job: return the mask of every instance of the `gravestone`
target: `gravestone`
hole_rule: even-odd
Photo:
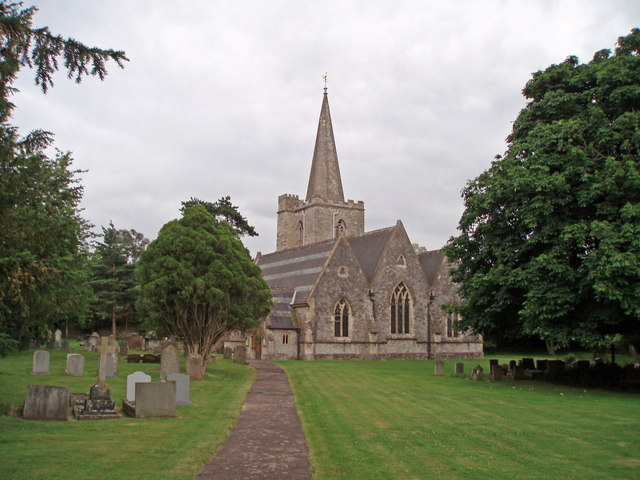
[[[509,363],[509,371],[513,374],[514,370],[515,372],[515,367],[517,366],[517,362],[515,360],[511,360]]]
[[[160,355],[157,355],[152,353],[148,353],[143,355],[143,363],[161,363],[161,360]]]
[[[54,341],[60,343],[62,340],[62,332],[60,329],[56,329],[54,333]]]
[[[460,375],[464,374],[464,363],[463,363],[457,362],[459,363],[455,363],[455,373],[456,375]]]
[[[107,355],[113,358],[113,371],[114,377],[117,372],[118,360],[118,356],[120,349],[120,347],[116,339],[113,335],[109,335],[108,340],[108,345],[114,349]]]
[[[540,360],[536,360],[536,369],[539,370],[547,370],[548,361],[539,359]]]
[[[437,376],[444,376],[444,362],[442,361],[437,361],[435,362],[434,375]]]
[[[130,402],[135,402],[136,397],[135,396],[135,385],[138,383],[147,383],[151,382],[151,376],[144,373],[145,372],[137,371],[127,376],[126,393],[126,400]]]
[[[563,361],[559,360],[549,360],[547,366],[547,373],[551,375],[558,375],[564,373],[565,369],[565,364]]]
[[[516,365],[513,370],[513,379],[516,380],[523,380],[526,378],[525,373],[525,368],[520,365]]]
[[[490,372],[494,365],[498,365],[499,363],[500,362],[496,359],[490,359],[489,362],[489,366]]]
[[[85,359],[83,355],[79,354],[67,354],[67,364],[65,372],[67,376],[83,376],[84,372]]]
[[[67,340],[61,342],[61,349],[64,351],[70,351],[70,345],[69,341],[65,341]]]
[[[502,380],[502,368],[499,364],[495,363],[490,365],[490,372],[491,380]]]
[[[136,354],[128,354],[127,358],[127,362],[130,363],[138,363],[142,362],[143,356],[144,355]]]
[[[70,398],[70,392],[67,387],[63,387],[44,385],[29,385],[27,388],[23,412],[23,419],[42,420],[59,420],[64,421],[68,420],[68,413]]]
[[[49,366],[50,360],[50,356],[49,351],[39,350],[34,352],[33,357],[32,375],[50,375]]]
[[[135,386],[135,417],[143,418],[164,417],[176,417],[176,382],[170,381],[168,382],[138,383]]]
[[[176,406],[192,406],[192,403],[189,398],[190,382],[190,376],[185,374],[178,373],[168,374],[167,379],[169,381],[175,381],[176,385]]]
[[[227,346],[228,347],[224,347],[223,354],[223,358],[225,359],[229,359],[233,358],[233,350],[232,348]]]
[[[136,350],[142,350],[143,348],[143,338],[140,334],[136,333],[131,333],[133,334],[129,334],[126,338],[128,346],[129,349]]]
[[[477,381],[484,379],[483,374],[483,368],[479,365],[478,365],[473,369],[472,374],[472,380]]]
[[[190,376],[191,380],[198,380],[202,379],[203,374],[202,369],[202,359],[201,355],[197,354],[191,354],[187,357],[186,366],[186,373]]]
[[[160,380],[165,380],[167,376],[171,374],[180,372],[180,350],[172,344],[167,344],[162,351],[161,359],[160,376]]]
[[[524,367],[525,370],[535,370],[534,359],[532,358],[522,358],[521,362],[520,360],[520,365]]]
[[[105,378],[114,378],[116,377],[115,373],[115,355],[111,354],[109,354],[106,358],[105,374]]]
[[[119,356],[127,356],[128,354],[128,346],[127,342],[118,342],[119,348]]]
[[[144,346],[145,350],[150,350],[155,351],[155,349],[159,349],[157,353],[161,352],[161,338],[154,336],[150,335],[146,335],[144,339]]]
[[[239,345],[235,347],[233,355],[233,362],[238,364],[242,364],[244,365],[248,363],[247,360],[247,356],[246,354],[247,350],[245,345]]]
[[[89,395],[83,394],[73,394],[77,399],[74,403],[74,416],[79,420],[92,420],[99,419],[120,418],[120,414],[115,409],[115,402],[111,398],[111,391],[106,383],[108,358],[109,354],[115,354],[115,345],[109,345],[109,341],[107,337],[101,337],[100,344],[95,348],[99,352],[98,367],[98,383],[91,387]]]

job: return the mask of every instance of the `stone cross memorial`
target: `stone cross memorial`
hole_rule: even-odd
[[[107,360],[108,353],[115,353],[115,346],[109,344],[107,337],[101,337],[100,344],[96,346],[96,351],[100,352],[99,353],[98,370],[98,385],[102,385],[106,386]]]

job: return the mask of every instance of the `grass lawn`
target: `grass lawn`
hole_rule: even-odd
[[[128,479],[192,479],[226,438],[235,422],[255,376],[254,369],[218,358],[216,365],[209,365],[203,381],[191,382],[190,398],[194,407],[177,407],[177,418],[155,419],[139,419],[124,417],[118,420],[51,422],[25,420],[4,416],[0,417],[0,479],[74,479],[83,478]],[[81,377],[69,377],[64,374],[67,352],[51,351],[50,376],[31,376],[33,351],[26,351],[0,358],[0,406],[23,404],[27,385],[36,384],[67,386],[74,392],[87,392],[97,380],[98,353],[85,352],[77,347],[72,353],[82,353],[85,357],[85,375]],[[153,381],[158,380],[160,364],[128,364],[125,357],[120,357],[117,378],[107,380],[118,410],[126,390],[126,376],[138,369],[152,376]]]
[[[340,478],[351,479],[426,479],[640,479],[640,395],[606,391],[578,389],[536,382],[488,381],[474,382],[453,375],[454,361],[445,362],[445,377],[433,377],[434,361],[369,361],[278,362],[288,373],[309,448],[315,480]],[[501,364],[519,357],[497,355],[483,360],[464,360],[466,374],[479,363],[488,371],[489,358],[499,358]]]

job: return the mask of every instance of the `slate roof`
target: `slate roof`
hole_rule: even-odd
[[[256,262],[262,271],[263,277],[273,292],[277,288],[284,288],[295,289],[295,304],[305,303],[335,244],[335,239],[302,247],[273,253],[261,256]]]
[[[276,288],[271,288],[274,305],[269,316],[270,322],[270,327],[273,329],[295,329],[296,326],[292,316],[290,305],[295,293],[295,288],[288,287],[286,288]]]
[[[434,283],[440,270],[446,255],[439,250],[433,250],[418,255],[418,259],[430,286]]]
[[[356,237],[349,237],[348,241],[359,262],[364,274],[369,282],[371,281],[383,252],[389,241],[395,227],[389,227],[383,229],[372,231]]]

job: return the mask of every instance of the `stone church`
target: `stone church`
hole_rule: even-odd
[[[458,302],[457,289],[450,279],[446,258],[439,250],[417,255],[401,221],[387,228],[365,232],[365,207],[362,201],[345,200],[334,137],[327,93],[325,87],[306,197],[302,199],[295,195],[283,194],[278,199],[276,252],[264,255],[258,254],[256,260],[272,292],[274,305],[270,314],[263,322],[260,337],[249,338],[252,356],[265,359],[364,359],[481,357],[484,353],[482,337],[456,331],[456,312],[448,312],[440,307]]]

